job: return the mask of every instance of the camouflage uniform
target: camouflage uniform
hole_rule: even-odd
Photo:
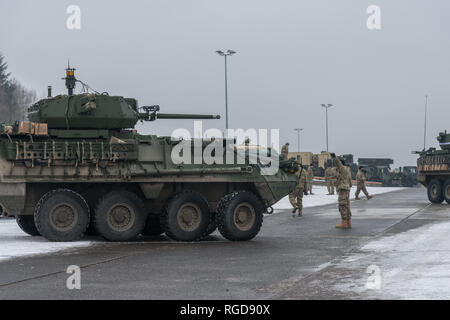
[[[286,143],[286,144],[282,146],[281,153],[281,157],[282,155],[283,160],[287,160],[288,159],[289,147],[289,143]]]
[[[327,186],[328,193],[329,195],[334,194],[334,188],[332,182],[332,169],[331,167],[327,167],[327,169],[325,171],[325,178]]]
[[[313,175],[313,170],[311,166],[309,166],[307,170],[307,187],[306,191],[310,194],[312,195],[314,193],[312,193]]]
[[[331,171],[331,195],[334,195],[336,186],[337,186],[337,178],[338,172],[337,174],[337,169],[336,167],[332,167],[330,173]]]
[[[339,210],[343,221],[348,222],[351,220],[350,199],[349,194],[352,184],[351,176],[349,168],[343,165],[341,161],[336,156],[335,161],[337,173],[336,187],[339,197],[338,195]]]
[[[370,199],[371,197],[368,192],[365,185],[366,179],[366,178],[365,174],[363,170],[359,169],[357,175],[356,174],[357,185],[357,189],[355,195],[357,200],[358,198],[359,200],[359,195],[361,191],[366,195],[367,199]]]
[[[304,191],[306,189],[307,175],[305,169],[302,168],[299,175],[297,185],[294,190],[294,191],[289,194],[289,200],[294,209],[298,209],[299,211],[299,216],[300,214],[301,216],[303,207],[302,203]],[[292,212],[295,213],[295,211]]]

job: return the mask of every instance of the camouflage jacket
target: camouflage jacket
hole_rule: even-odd
[[[307,177],[309,182],[312,182],[313,178],[313,174],[314,176],[312,168],[309,167],[307,170]]]
[[[332,169],[333,168],[329,167],[325,170],[325,176],[326,180],[330,180],[332,179],[333,171],[332,173]]]
[[[350,190],[352,185],[352,183],[350,171],[348,167],[344,166],[337,156],[335,160],[337,175],[336,188],[338,191],[341,190]]]
[[[337,180],[338,176],[337,169],[336,167],[332,167],[331,169],[330,167],[330,179],[335,182]]]
[[[298,180],[298,184],[300,188],[306,189],[307,181],[308,177],[307,175],[307,171],[304,169],[300,169]]]
[[[358,172],[356,176],[357,183],[360,184],[364,184],[366,181],[366,177],[363,171],[362,170],[358,170]]]

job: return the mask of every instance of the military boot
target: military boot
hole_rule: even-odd
[[[355,198],[355,200],[361,200],[361,197],[360,199],[357,195]]]
[[[351,229],[352,227],[351,223],[351,219],[350,217],[347,221],[347,228]]]
[[[302,215],[302,210],[299,210],[298,217],[301,217]]]
[[[336,224],[336,228],[342,229],[346,229],[350,227],[348,227],[348,222],[345,220],[341,220],[341,223],[337,225]]]
[[[367,200],[369,200],[373,198],[373,196],[368,195],[367,198]]]

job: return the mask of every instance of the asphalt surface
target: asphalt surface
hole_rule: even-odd
[[[7,299],[314,299],[373,298],[365,292],[354,290],[341,291],[335,284],[341,280],[351,284],[353,278],[367,277],[365,265],[341,275],[337,267],[341,261],[359,250],[366,244],[381,238],[406,232],[427,225],[450,220],[450,209],[445,205],[429,205],[424,188],[416,188],[378,195],[371,200],[352,201],[353,230],[340,230],[333,227],[340,221],[337,204],[304,209],[304,217],[293,218],[289,210],[266,217],[261,232],[252,242],[228,242],[216,232],[204,241],[193,243],[174,243],[164,236],[144,239],[131,243],[117,243],[99,242],[87,248],[72,249],[50,254],[9,260],[0,263],[0,299]],[[81,266],[81,290],[69,290],[66,286],[67,275],[66,270],[69,265]]]

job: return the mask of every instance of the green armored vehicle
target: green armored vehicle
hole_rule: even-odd
[[[74,76],[75,69],[67,68],[65,77],[68,94],[50,97],[39,101],[29,108],[29,120],[0,127],[0,206],[5,216],[14,216],[22,230],[33,236],[41,235],[52,241],[74,241],[89,233],[98,234],[110,241],[129,241],[140,235],[158,235],[164,233],[172,239],[180,241],[195,241],[207,236],[217,228],[224,237],[233,241],[248,241],[257,235],[261,227],[264,213],[270,213],[272,205],[291,192],[295,188],[297,164],[294,160],[280,161],[275,172],[270,175],[263,174],[269,163],[260,159],[256,162],[249,161],[251,154],[263,147],[235,146],[235,141],[228,139],[199,139],[187,140],[138,134],[133,128],[138,121],[152,121],[162,119],[218,119],[219,116],[159,113],[159,106],[139,107],[135,99],[99,94],[72,94],[78,80]],[[267,158],[280,160],[277,152],[266,147]],[[214,157],[212,163],[201,156],[209,150]],[[216,154],[221,146],[228,153]]]
[[[430,203],[442,203],[445,199],[446,203],[450,203],[450,135],[446,131],[439,133],[437,139],[442,150],[436,150],[436,148],[432,148],[419,152],[420,156],[417,162],[417,178],[418,182],[427,187],[427,192]]]

